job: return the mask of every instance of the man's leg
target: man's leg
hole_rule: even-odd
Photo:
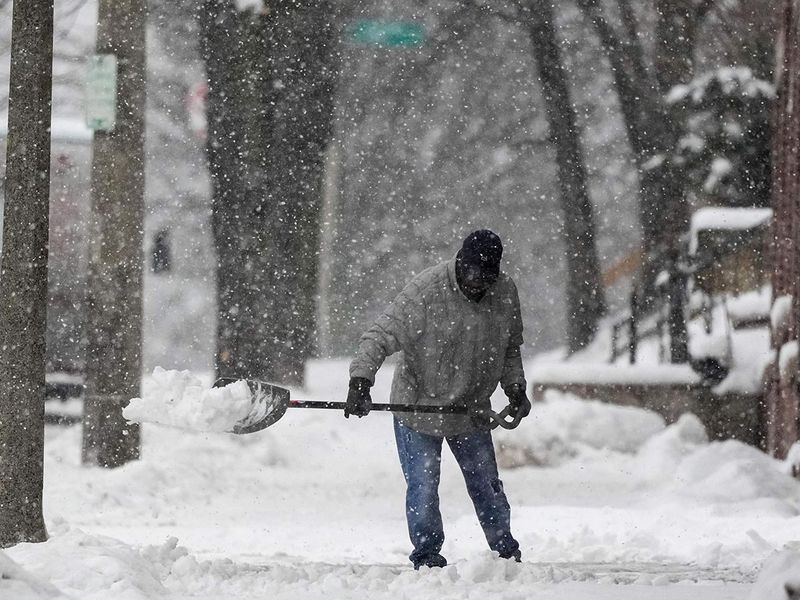
[[[490,432],[478,430],[446,438],[464,476],[468,492],[473,503],[480,523],[490,548],[498,553],[504,558],[519,558],[519,545],[510,532],[510,508],[499,476]]]
[[[394,426],[398,453],[407,485],[406,502],[406,511],[409,533],[414,549],[409,558],[417,568],[423,565],[443,567],[446,563],[440,554],[444,539],[443,525],[439,505],[438,488],[440,477],[442,438],[417,432],[394,419]]]

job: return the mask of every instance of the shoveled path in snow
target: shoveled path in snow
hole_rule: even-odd
[[[488,557],[459,562],[444,569],[415,572],[406,565],[391,565],[333,564],[277,561],[261,566],[237,564],[236,576],[198,577],[192,572],[190,582],[186,577],[170,576],[165,583],[177,596],[191,598],[257,598],[296,599],[315,598],[324,599],[403,598],[415,599],[556,598],[581,600],[598,599],[653,599],[674,600],[699,597],[710,600],[747,598],[748,585],[719,581],[716,574],[652,565],[593,565],[499,564]]]

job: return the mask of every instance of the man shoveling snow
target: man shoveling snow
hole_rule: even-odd
[[[407,485],[406,510],[409,533],[414,549],[409,558],[415,566],[444,567],[448,561],[440,554],[444,540],[438,493],[442,444],[446,440],[460,467],[489,547],[504,558],[521,559],[519,545],[510,531],[510,508],[498,475],[493,443],[485,416],[490,410],[490,397],[499,382],[510,401],[510,415],[524,418],[530,411],[520,353],[523,327],[517,290],[511,278],[499,270],[503,243],[492,231],[479,230],[469,234],[455,258],[425,270],[412,280],[363,337],[350,369],[350,382],[345,415],[365,416],[371,409],[370,387],[385,358],[397,352],[403,353],[392,382],[392,403],[465,406],[468,414],[407,414],[395,416],[395,436],[400,461]]]

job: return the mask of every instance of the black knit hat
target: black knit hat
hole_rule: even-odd
[[[490,273],[498,273],[503,250],[502,244],[498,235],[487,229],[473,231],[464,239],[460,254],[461,261],[466,264],[471,266],[478,267],[483,271]]]

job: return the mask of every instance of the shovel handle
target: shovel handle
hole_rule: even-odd
[[[371,411],[409,412],[418,413],[461,414],[467,414],[467,408],[464,406],[445,406],[400,404],[372,403]],[[289,408],[307,408],[344,410],[346,402],[320,401],[290,400],[288,404]]]
[[[511,416],[511,405],[504,408],[499,414],[491,410],[483,410],[476,412],[476,417],[485,419],[489,429],[493,430],[499,426],[500,427],[507,430],[514,429],[519,425],[523,417],[520,413]]]

